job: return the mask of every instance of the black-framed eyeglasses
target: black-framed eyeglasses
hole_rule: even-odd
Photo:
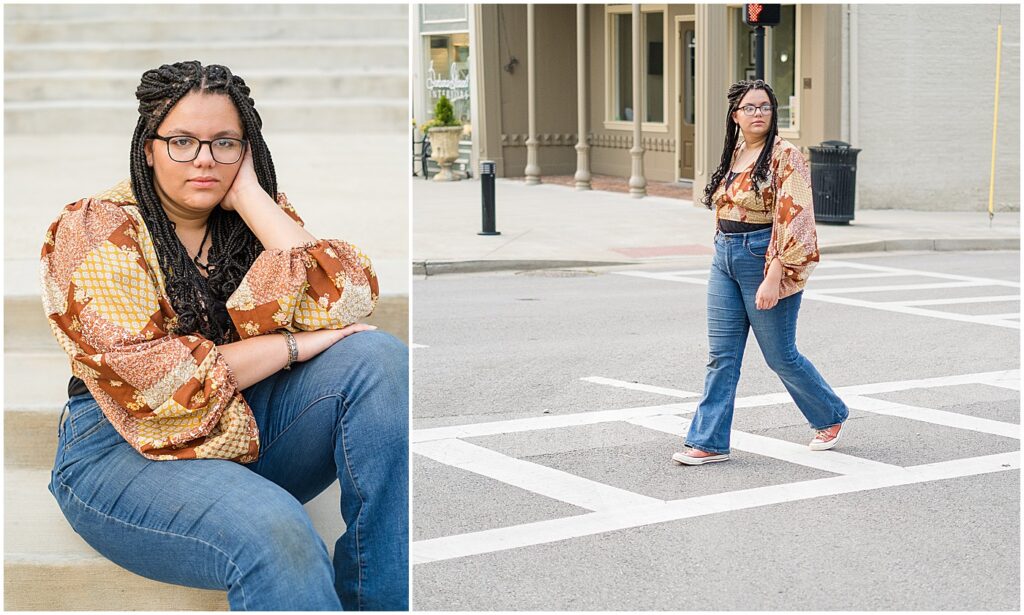
[[[753,116],[756,110],[760,110],[763,115],[767,115],[772,113],[774,108],[771,104],[764,104],[760,106],[756,106],[749,104],[739,108],[748,116]]]
[[[215,161],[222,164],[233,164],[239,161],[244,153],[246,140],[224,137],[211,140],[201,140],[192,136],[182,135],[162,136],[153,134],[152,139],[164,141],[167,146],[168,156],[175,162],[191,162],[197,158],[203,144],[208,145],[212,156]]]

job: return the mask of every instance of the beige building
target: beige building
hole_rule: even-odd
[[[448,5],[441,17],[457,18],[465,48],[462,56],[471,110],[466,112],[475,160],[495,160],[499,175],[542,182],[545,175],[576,175],[578,187],[587,188],[590,173],[629,177],[633,194],[643,196],[646,181],[692,182],[698,195],[720,158],[727,107],[724,94],[731,82],[753,76],[753,33],[742,21],[742,4],[562,5]],[[997,24],[1003,27],[995,200],[998,209],[1019,209],[1019,7],[992,5],[801,5],[782,6],[782,24],[766,29],[765,72],[778,97],[780,135],[803,148],[836,138],[860,148],[857,207],[980,210],[987,206],[993,118]],[[426,59],[430,28],[439,29],[421,14],[418,25],[420,54]],[[414,106],[427,107],[423,75],[416,75]],[[452,57],[435,41],[431,55]]]

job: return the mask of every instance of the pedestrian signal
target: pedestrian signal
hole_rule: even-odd
[[[749,26],[753,27],[764,26],[773,26],[778,25],[781,21],[781,5],[777,4],[744,4],[744,23]]]

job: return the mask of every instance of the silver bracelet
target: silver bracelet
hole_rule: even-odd
[[[282,369],[289,370],[292,364],[298,360],[298,348],[297,343],[292,333],[286,329],[278,329],[277,331],[285,336],[289,353],[288,363]]]

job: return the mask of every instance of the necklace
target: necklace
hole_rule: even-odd
[[[193,260],[194,264],[209,275],[217,268],[213,265],[200,262],[200,257],[202,254],[203,248],[210,233],[210,225],[207,223],[205,232],[197,253]],[[209,257],[209,252],[207,256]]]

